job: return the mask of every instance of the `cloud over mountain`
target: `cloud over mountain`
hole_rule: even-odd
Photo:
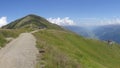
[[[97,26],[110,25],[120,24],[120,18],[116,18],[108,19],[104,19],[90,18],[83,18],[85,19],[80,19],[76,21],[80,26]]]
[[[52,23],[64,26],[69,25],[75,25],[74,21],[68,17],[63,18],[57,17],[59,18],[48,18],[47,20],[51,22]]]
[[[7,17],[1,17],[0,20],[0,27],[7,24]]]

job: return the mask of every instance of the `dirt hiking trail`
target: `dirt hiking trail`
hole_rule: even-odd
[[[36,62],[38,51],[35,45],[36,45],[36,40],[34,36],[30,33],[22,33],[19,37],[13,40],[4,47],[5,48],[0,49],[0,68],[35,68],[35,66],[37,62]]]

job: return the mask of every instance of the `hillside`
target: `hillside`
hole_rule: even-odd
[[[34,34],[36,36],[37,40],[37,46],[40,50],[41,49],[45,50],[45,54],[41,57],[43,58],[42,60],[46,62],[42,63],[44,62],[39,62],[38,67],[39,68],[39,64],[46,64],[46,67],[44,68],[120,68],[120,64],[119,66],[120,60],[120,46],[119,46],[116,44],[112,45],[108,45],[107,43],[96,40],[91,39],[87,39],[70,32],[54,30],[49,30],[43,30],[38,32]]]

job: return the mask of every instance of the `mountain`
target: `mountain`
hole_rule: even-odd
[[[86,29],[86,27],[74,26],[64,26],[65,28],[70,30],[84,37],[89,38],[103,40],[109,40],[113,41],[117,43],[120,43],[120,34],[119,29],[120,31],[120,25],[118,24],[114,25],[116,24],[112,25],[108,25],[100,26],[96,26],[96,27],[91,29],[91,27],[87,27]]]
[[[33,14],[29,14],[31,15],[28,15],[22,18],[16,20],[12,22],[7,25],[6,25],[1,28],[8,29],[13,29],[26,28],[35,28],[33,29],[38,28],[44,28],[55,29],[53,28],[58,29],[62,29],[60,26],[53,24],[48,21],[44,18]]]
[[[77,26],[62,26],[65,27],[67,29],[68,29],[84,37],[91,38],[96,38],[96,37],[92,31],[91,29],[85,27]]]
[[[1,34],[2,35],[4,36],[6,34],[7,37],[9,37],[19,32],[19,30],[23,30],[20,28],[26,28],[28,29],[35,28],[35,29],[40,27],[41,26],[47,29],[42,30],[40,30],[37,32],[32,34],[36,37],[36,47],[37,47],[39,51],[43,51],[45,53],[41,53],[36,57],[38,58],[37,61],[38,62],[36,66],[38,66],[35,68],[41,68],[41,66],[45,66],[45,68],[120,68],[120,47],[118,44],[114,44],[110,45],[106,42],[98,41],[100,40],[89,39],[79,35],[66,29],[66,30],[57,25],[53,24],[49,22],[45,19],[39,16],[33,15],[29,15],[12,22],[7,25],[2,27],[3,29],[1,30],[9,30],[7,29],[11,30],[6,32],[6,31]],[[75,29],[73,29],[77,31],[78,27],[77,26],[77,30],[75,26]],[[10,32],[12,31],[16,31],[14,33]],[[1,38],[0,40],[1,42]],[[84,29],[83,30],[84,32]]]
[[[100,26],[94,30],[95,35],[101,40],[109,40],[116,41],[114,42],[120,43],[120,25],[118,24],[116,25],[110,25]]]

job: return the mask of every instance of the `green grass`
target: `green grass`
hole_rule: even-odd
[[[4,36],[5,37],[13,37],[14,38],[20,36],[18,35],[25,32],[29,32],[34,31],[32,29],[28,28],[23,28],[19,29],[0,29],[0,34]]]
[[[6,43],[10,42],[5,39],[8,38],[11,37],[9,38],[14,38],[18,37],[20,33],[33,31],[31,29],[27,29],[23,28],[24,29],[0,29],[0,47],[4,47]]]
[[[6,38],[11,37],[15,38],[16,37],[19,35],[18,31],[16,30],[3,29],[0,29],[0,47],[4,47],[8,41],[7,42]]]
[[[6,41],[3,35],[1,33],[0,36],[0,47],[4,47],[6,42]]]
[[[5,37],[17,37],[18,35],[18,34],[17,30],[13,30],[5,29],[0,29],[0,34],[4,36]]]
[[[43,30],[34,34],[36,36],[37,40],[37,45],[38,49],[45,49],[45,54],[43,54],[42,59],[43,60],[47,63],[45,63],[46,67],[44,68],[120,68],[120,63],[120,49],[119,45],[113,44],[115,45],[110,46],[106,43],[96,40],[91,39],[87,39],[70,32],[57,30]],[[40,65],[40,62],[37,64]]]

